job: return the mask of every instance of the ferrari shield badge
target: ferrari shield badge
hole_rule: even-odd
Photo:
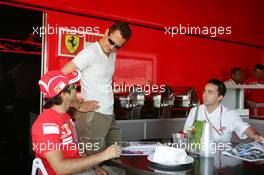
[[[80,39],[78,35],[74,35],[68,34],[65,36],[65,42],[67,50],[72,54],[77,50],[80,42]]]

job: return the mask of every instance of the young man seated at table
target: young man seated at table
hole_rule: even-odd
[[[74,129],[74,125],[69,115],[66,113],[73,100],[76,100],[76,87],[74,83],[80,80],[80,71],[74,71],[66,75],[60,71],[56,70],[55,71],[51,71],[42,76],[39,82],[40,90],[45,95],[46,103],[44,107],[45,109],[39,116],[32,126],[32,135],[33,149],[36,155],[36,157],[41,159],[49,175],[58,174],[73,174],[85,171],[88,171],[86,175],[90,173],[94,174],[93,170],[88,170],[87,169],[91,168],[106,160],[119,157],[121,153],[120,147],[116,145],[112,145],[102,152],[89,156],[81,158],[78,145],[76,133]]]
[[[250,127],[248,123],[242,121],[242,120],[238,114],[230,110],[229,110],[220,103],[224,96],[226,92],[226,88],[223,82],[219,80],[215,79],[211,79],[206,83],[203,93],[203,104],[198,106],[199,107],[192,108],[187,119],[185,123],[184,130],[185,134],[191,128],[194,122],[196,110],[199,110],[197,120],[205,121],[204,120],[208,121],[212,129],[212,138],[214,142],[219,143],[226,143],[231,141],[232,131],[236,133],[240,139],[246,139],[247,137],[251,138],[255,140],[264,140],[264,138],[260,135],[251,127]]]

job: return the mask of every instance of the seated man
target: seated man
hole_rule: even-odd
[[[194,122],[196,110],[198,110],[197,120],[202,120],[200,121],[207,120],[212,128],[212,138],[214,142],[219,143],[225,143],[230,142],[233,130],[234,130],[241,140],[247,138],[247,136],[255,140],[264,140],[264,137],[260,136],[255,130],[246,123],[242,121],[242,120],[238,114],[226,108],[220,103],[224,96],[226,92],[226,88],[223,82],[219,80],[215,79],[210,79],[205,86],[203,94],[203,105],[197,106],[199,107],[192,108],[187,119],[185,123],[184,130],[185,134],[191,128]]]
[[[66,113],[72,101],[76,99],[76,86],[73,84],[80,79],[80,75],[79,71],[74,71],[66,75],[60,71],[57,70],[51,71],[42,76],[41,80],[39,81],[40,91],[45,94],[46,103],[44,107],[45,109],[38,117],[32,127],[32,135],[33,149],[37,157],[41,159],[49,175],[58,174],[75,174],[86,170],[106,160],[119,157],[121,153],[120,147],[116,145],[112,145],[102,152],[82,158],[80,156],[76,133],[74,129],[74,125],[69,115]]]
[[[264,116],[264,89],[249,89],[245,91],[245,106],[249,108],[250,110],[250,114],[256,116]],[[256,64],[254,67],[254,72],[253,77],[252,77],[245,81],[245,84],[251,85],[258,84],[263,84],[264,86],[264,66],[261,64]]]
[[[231,86],[238,85],[241,83],[243,77],[243,73],[241,68],[237,67],[233,68],[232,67],[230,74],[231,72],[231,78],[228,80],[223,83],[227,86]]]

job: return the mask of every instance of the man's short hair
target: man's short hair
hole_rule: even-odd
[[[221,81],[217,79],[210,79],[207,83],[213,84],[217,86],[218,88],[218,93],[219,97],[221,95],[224,97],[226,93],[226,88],[225,84]]]
[[[256,69],[260,70],[264,70],[264,66],[261,64],[257,64],[254,66],[254,70],[258,70]]]
[[[109,29],[109,33],[113,33],[115,30],[119,30],[122,36],[125,40],[128,40],[130,38],[131,34],[131,30],[128,24],[129,23],[119,21],[119,22],[116,23],[112,25]]]
[[[231,72],[231,75],[235,74],[237,71],[241,71],[242,73],[242,69],[239,67],[234,67],[233,69],[232,67],[230,74]]]

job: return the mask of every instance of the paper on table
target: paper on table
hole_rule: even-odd
[[[120,155],[129,155],[133,156],[138,155],[149,155],[153,153],[154,153],[156,147],[163,144],[158,142],[123,142],[122,144],[118,143],[122,148],[122,154]]]

